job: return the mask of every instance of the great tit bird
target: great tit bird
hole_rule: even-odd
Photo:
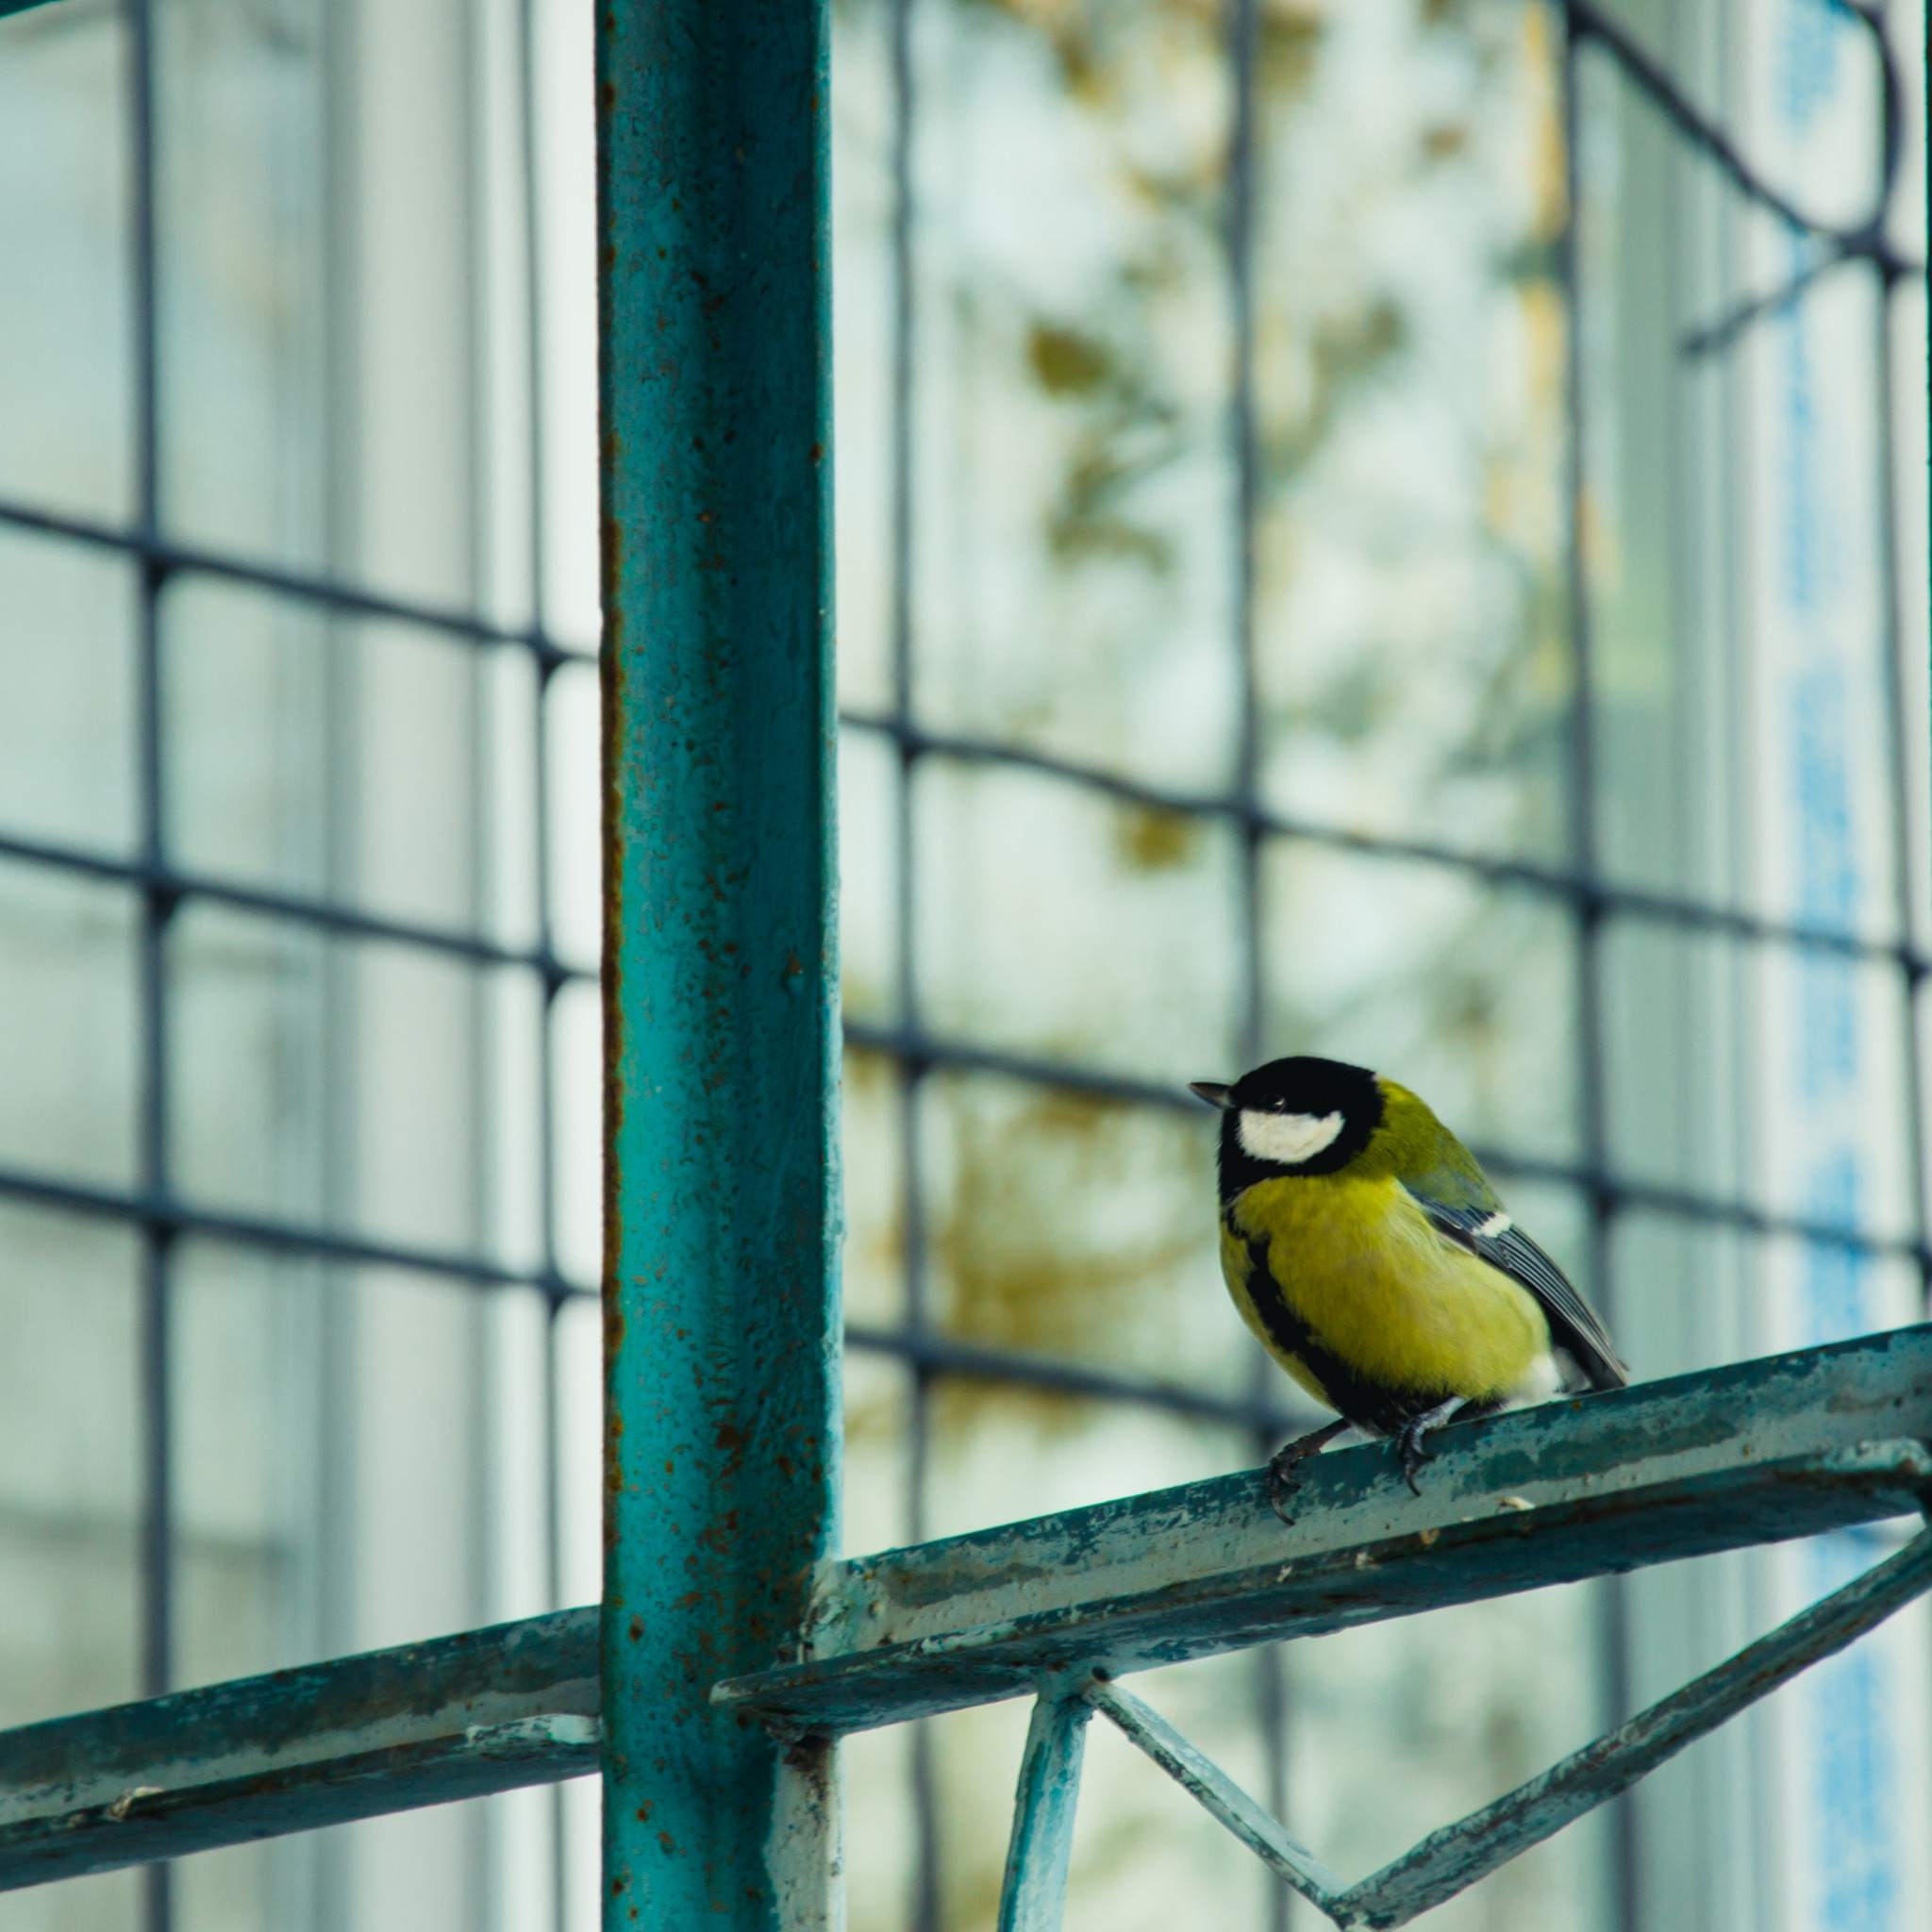
[[[1266,1491],[1278,1516],[1300,1481],[1300,1464],[1350,1425],[1396,1440],[1406,1479],[1414,1492],[1426,1432],[1450,1420],[1545,1399],[1576,1378],[1598,1390],[1625,1386],[1629,1375],[1596,1315],[1546,1254],[1513,1225],[1474,1158],[1415,1093],[1365,1069],[1324,1058],[1298,1056],[1263,1064],[1232,1085],[1191,1082],[1193,1093],[1223,1110],[1219,1152],[1221,1253],[1225,1283],[1244,1320],[1276,1362],[1341,1419],[1285,1446],[1267,1466]]]

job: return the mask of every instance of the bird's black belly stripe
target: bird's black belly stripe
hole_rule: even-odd
[[[1247,1291],[1265,1330],[1279,1349],[1302,1361],[1326,1392],[1332,1405],[1353,1424],[1389,1437],[1398,1432],[1407,1422],[1446,1401],[1456,1392],[1444,1386],[1396,1391],[1369,1382],[1317,1340],[1310,1326],[1289,1304],[1269,1264],[1267,1237],[1259,1236],[1246,1239],[1250,1266]],[[1472,1406],[1464,1414],[1485,1413],[1495,1405]]]

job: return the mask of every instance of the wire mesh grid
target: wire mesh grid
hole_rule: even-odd
[[[125,527],[73,516],[29,501],[0,501],[0,527],[125,557],[138,566],[138,842],[134,857],[0,830],[0,862],[115,882],[140,894],[140,1077],[137,1185],[124,1191],[20,1167],[0,1168],[0,1195],[126,1224],[142,1236],[142,1690],[168,1689],[174,1654],[171,1251],[184,1234],[333,1263],[386,1265],[475,1287],[533,1292],[549,1311],[545,1432],[548,1577],[558,1588],[556,1314],[595,1287],[565,1276],[558,1257],[551,1005],[594,969],[558,957],[553,938],[543,697],[557,670],[592,656],[547,630],[542,540],[541,209],[531,86],[532,0],[521,0],[521,185],[529,407],[531,622],[517,626],[173,540],[160,461],[155,0],[125,0],[129,49],[125,113],[130,166],[134,518]],[[914,680],[916,89],[910,37],[914,0],[891,0],[891,709],[844,715],[845,729],[887,741],[895,756],[897,1012],[891,1024],[849,1020],[848,1043],[890,1058],[898,1068],[905,1319],[849,1328],[852,1346],[902,1360],[913,1378],[908,1520],[914,1540],[924,1535],[933,1389],[958,1374],[1129,1403],[1237,1425],[1264,1455],[1289,1421],[1259,1371],[1245,1398],[963,1341],[942,1333],[931,1315],[919,1097],[934,1072],[974,1071],[1135,1107],[1189,1109],[1184,1093],[1095,1067],[1006,1051],[931,1030],[922,1005],[914,938],[921,874],[913,807],[915,774],[928,761],[1016,768],[1123,803],[1231,826],[1240,837],[1239,1031],[1244,1064],[1259,1058],[1267,1037],[1262,857],[1272,841],[1305,841],[1365,857],[1418,862],[1536,893],[1568,910],[1577,955],[1580,1159],[1538,1161],[1503,1147],[1477,1150],[1498,1173],[1577,1188],[1591,1208],[1591,1278],[1610,1295],[1609,1242],[1617,1218],[1633,1208],[1753,1235],[1788,1236],[1852,1253],[1906,1257],[1932,1283],[1922,1141],[1923,985],[1932,965],[1914,941],[1904,651],[1894,582],[1886,586],[1887,732],[1897,863],[1893,940],[1617,883],[1600,872],[1588,592],[1579,545],[1570,544],[1569,857],[1561,866],[1490,857],[1293,820],[1260,798],[1255,610],[1256,522],[1261,484],[1255,391],[1256,0],[1231,0],[1224,27],[1234,128],[1226,179],[1225,265],[1235,343],[1227,426],[1238,483],[1230,544],[1238,562],[1230,649],[1240,669],[1238,751],[1224,791],[1192,793],[1007,741],[928,728],[920,718]],[[534,1268],[505,1265],[484,1254],[373,1240],[297,1218],[234,1214],[183,1196],[171,1160],[170,933],[181,907],[201,900],[315,932],[532,974],[542,990],[541,1258]],[[242,586],[332,617],[385,619],[489,652],[525,653],[537,674],[535,943],[505,945],[483,932],[373,913],[349,903],[182,869],[170,853],[163,616],[172,587],[197,578]],[[1617,921],[1862,961],[1897,976],[1909,1018],[1910,1225],[1903,1237],[1667,1186],[1618,1171],[1607,1137],[1601,962],[1606,927]],[[1854,263],[1875,276],[1889,305],[1915,272],[1886,238],[1903,143],[1898,74],[1877,8],[1850,8],[1871,33],[1885,76],[1880,196],[1869,216],[1846,225],[1812,219],[1766,183],[1657,63],[1596,7],[1569,0],[1561,64],[1571,209],[1575,209],[1577,58],[1591,43],[1742,196],[1784,221],[1806,252],[1788,287],[1754,296],[1684,341],[1685,356],[1721,355],[1827,273]],[[931,1932],[941,1923],[939,1808],[931,1747],[922,1726],[912,1759],[919,1842],[911,1924]],[[1270,1808],[1285,1814],[1285,1692],[1275,1654],[1260,1651],[1257,1711],[1268,1749]],[[1569,512],[1574,528],[1584,490],[1584,380],[1573,331],[1566,385]],[[1881,438],[1878,487],[1887,523],[1885,566],[1895,569],[1897,536],[1890,444]],[[171,1922],[166,1868],[151,1870],[144,1897],[149,1932]],[[1560,256],[1572,312],[1582,295],[1574,221]],[[1604,1640],[1614,1701],[1623,1639],[1613,1612]],[[1628,1842],[1621,1848],[1624,1923],[1634,1908]],[[1894,400],[1887,389],[1872,399],[1875,421],[1889,426]]]

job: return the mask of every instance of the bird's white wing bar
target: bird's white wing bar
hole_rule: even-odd
[[[1624,1386],[1630,1374],[1598,1318],[1554,1261],[1502,1211],[1482,1207],[1457,1208],[1432,1199],[1410,1187],[1410,1191],[1441,1233],[1521,1283],[1536,1296],[1553,1325],[1557,1344],[1570,1354],[1589,1380],[1598,1388]]]

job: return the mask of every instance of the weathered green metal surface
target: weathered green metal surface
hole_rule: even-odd
[[[1058,1932],[1064,1906],[1088,1724],[1093,1712],[1078,1684],[1042,1687],[1034,1706],[1023,1755],[997,1922],[997,1932]]]
[[[814,1567],[831,1546],[838,1485],[834,960],[827,480],[826,23],[823,0],[613,0],[596,9],[604,575],[607,1476],[604,1639],[606,1924],[800,1926],[824,1916],[836,1820],[829,1749],[817,1741],[782,1745],[762,1726],[708,1701],[711,1682],[796,1653]]]
[[[0,0],[0,18],[31,9],[41,5],[47,4],[47,0]]]
[[[433,1803],[595,1772],[599,1764],[597,1612],[581,1609],[0,1732],[0,1890],[8,1890]]]
[[[761,1712],[808,1728],[854,1729],[1024,1692],[1041,1673],[1092,1667],[1112,1675],[1287,1636],[1306,1636],[1422,1609],[1915,1511],[1932,1478],[1932,1329],[1922,1326],[1446,1428],[1412,1497],[1387,1444],[1330,1453],[1312,1463],[1292,1528],[1280,1524],[1262,1499],[1257,1474],[1235,1475],[825,1567],[806,1660],[721,1682],[713,1694],[724,1707]]]

